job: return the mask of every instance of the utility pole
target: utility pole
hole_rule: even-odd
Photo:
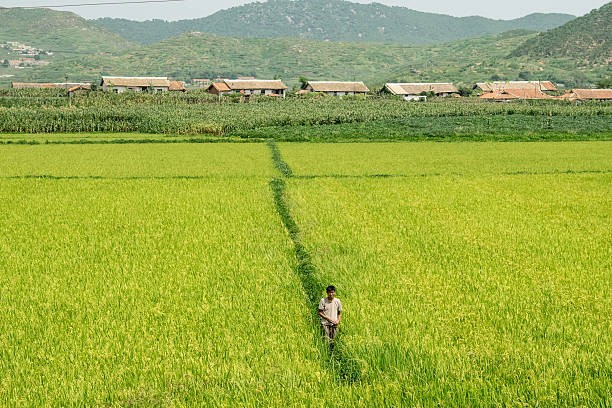
[[[66,72],[65,77],[65,89],[67,94],[68,100],[68,105],[71,105],[71,96],[69,92],[68,91],[68,75]]]

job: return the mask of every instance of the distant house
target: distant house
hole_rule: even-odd
[[[145,92],[145,91],[162,92],[169,91],[171,84],[167,77],[129,77],[107,76],[103,76],[100,85],[103,91],[112,91],[118,93],[122,93],[126,91]]]
[[[572,91],[567,93],[560,97],[560,99],[570,100],[577,101],[590,100],[594,100],[607,101],[612,100],[612,89],[573,89]]]
[[[80,87],[84,89],[91,89],[91,84],[87,83],[75,83],[71,82],[55,83],[30,83],[16,82],[12,82],[11,87],[14,89],[53,89],[62,88],[68,90],[74,87]]]
[[[451,83],[386,83],[382,91],[401,96],[406,100],[419,100],[423,99],[423,93],[432,93],[436,96],[442,97],[455,96],[459,96],[459,90]]]
[[[557,92],[557,87],[550,81],[496,81],[492,82],[487,82],[477,83],[473,88],[484,93],[495,93],[503,91],[530,90],[535,90],[546,93],[549,92]]]
[[[208,78],[195,78],[191,81],[194,86],[198,88],[207,88],[212,82],[212,80]]]
[[[546,94],[538,89],[508,89],[491,92],[487,92],[481,95],[480,98],[485,100],[498,101],[521,100],[542,99],[552,100],[557,98]]]
[[[168,90],[171,91],[186,92],[185,83],[182,81],[169,81],[169,86]]]
[[[91,90],[91,85],[87,84],[88,85],[84,85],[80,84],[81,85],[76,85],[71,87],[67,89],[69,96],[73,96],[79,94],[86,94],[90,92]]]
[[[369,90],[363,82],[349,82],[327,81],[308,81],[303,90],[307,92],[318,92],[334,96],[357,95],[361,94],[365,95]]]
[[[258,95],[285,97],[288,87],[280,80],[239,79],[222,79],[224,80],[214,82],[206,89],[210,94],[221,95],[234,93],[238,93],[245,96]]]
[[[221,96],[227,94],[232,93],[232,89],[224,82],[214,82],[207,87],[207,92],[208,92],[212,94]]]

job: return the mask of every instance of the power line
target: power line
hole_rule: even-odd
[[[27,6],[15,6],[9,8],[27,9],[50,8],[80,7],[87,6],[113,5],[135,4],[152,3],[158,3],[181,2],[185,0],[139,0],[137,1],[122,1],[108,2],[86,3],[54,5]]]

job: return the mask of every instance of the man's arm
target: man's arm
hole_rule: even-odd
[[[323,310],[319,309],[318,311],[318,315],[322,318],[333,324],[335,324],[330,318],[325,315]]]
[[[319,316],[326,320],[330,323],[334,325],[339,325],[341,317],[340,315],[340,311],[338,311],[338,319],[335,321],[328,317],[324,314],[323,310],[318,310],[318,312]]]

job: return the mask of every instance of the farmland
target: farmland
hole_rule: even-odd
[[[609,144],[438,144],[334,145],[317,148],[301,145],[282,145],[286,160],[294,173],[287,186],[297,224],[302,226],[301,236],[323,281],[332,280],[344,289],[343,300],[357,309],[349,316],[344,340],[377,382],[397,384],[408,405],[450,404],[459,406],[507,404],[544,405],[596,405],[610,398],[609,324],[611,263],[610,256],[611,161]]]
[[[611,401],[610,320],[612,165],[612,143],[605,141],[552,143],[360,143],[342,144],[260,143],[153,143],[33,144],[0,146],[0,313],[0,406],[231,406],[358,406],[607,405]],[[345,306],[340,354],[330,354],[319,338],[312,304],[327,283],[334,283]]]
[[[116,136],[112,139],[147,142],[142,134],[150,134],[150,139],[168,142],[188,138],[204,141],[210,138],[252,140],[273,139],[279,141],[436,140],[609,140],[612,133],[612,104],[598,102],[575,104],[562,101],[526,101],[504,104],[491,103],[471,98],[455,100],[435,99],[426,103],[408,103],[391,97],[347,98],[319,97],[278,100],[271,98],[251,98],[249,103],[240,103],[240,98],[228,97],[220,100],[206,93],[191,92],[183,95],[138,94],[130,93],[119,95],[99,92],[67,98],[58,96],[63,90],[35,91],[5,90],[0,97],[0,134],[0,143],[65,143],[67,137],[61,134],[86,134],[73,139],[72,143],[85,143],[93,141],[112,142],[105,134],[126,134],[123,138]]]

